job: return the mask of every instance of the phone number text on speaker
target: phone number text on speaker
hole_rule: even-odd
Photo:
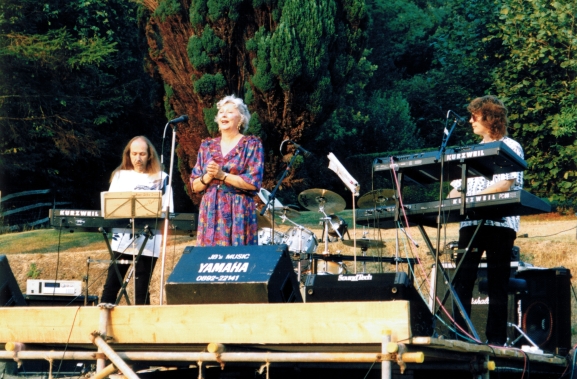
[[[196,281],[199,282],[219,282],[234,281],[238,281],[239,279],[239,275],[200,275],[196,277]]]

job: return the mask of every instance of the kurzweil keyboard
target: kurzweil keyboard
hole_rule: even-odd
[[[491,194],[470,196],[466,197],[466,216],[460,216],[461,197],[442,200],[441,223],[450,223],[462,221],[466,219],[477,219],[498,220],[505,216],[541,214],[551,212],[551,206],[541,199],[523,190],[518,190]],[[394,220],[395,206],[388,206],[371,209],[361,209],[357,210],[356,224],[386,229],[396,228]],[[410,224],[436,227],[439,210],[439,201],[410,204],[405,204],[404,209]],[[404,220],[402,212],[399,221]]]
[[[444,164],[445,180],[461,179],[462,175],[461,169],[463,164],[467,164],[467,177],[483,176],[490,178],[495,174],[522,171],[527,169],[527,163],[508,146],[502,140],[488,143],[461,147],[453,147],[446,150],[444,158]],[[435,182],[440,180],[441,163],[438,159],[438,150],[380,158],[376,158],[373,163],[373,171],[387,171],[393,169],[403,172],[403,175],[419,183],[424,184]]]
[[[97,231],[101,227],[105,229],[118,228],[125,228],[129,231],[132,227],[129,219],[106,219],[101,216],[101,210],[96,210],[51,209],[49,212],[50,223],[53,228],[74,231]],[[193,213],[171,213],[169,216],[169,233],[189,235],[196,233],[197,225],[197,214]],[[164,229],[164,219],[160,218],[156,219],[152,218],[135,218],[135,228],[140,231],[146,224],[151,229]]]

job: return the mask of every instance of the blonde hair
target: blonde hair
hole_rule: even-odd
[[[234,105],[238,110],[241,116],[241,122],[239,126],[240,131],[240,125],[244,125],[241,132],[243,133],[247,131],[251,117],[250,113],[246,105],[242,99],[238,98],[233,95],[229,95],[220,100],[216,105],[218,110],[226,104],[230,103]],[[218,113],[214,120],[216,122],[218,122]]]

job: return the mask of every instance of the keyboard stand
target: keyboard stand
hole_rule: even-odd
[[[128,305],[132,305],[131,304],[126,288],[134,272],[136,264],[137,264],[140,257],[148,240],[152,234],[147,224],[144,228],[144,240],[141,245],[138,253],[134,258],[129,272],[125,280],[122,276],[119,270],[117,265],[117,261],[114,256],[106,231],[101,227],[99,229],[103,235],[110,257],[110,265],[114,265],[115,272],[120,283],[122,283],[120,291],[118,296],[115,302],[115,305],[118,305],[124,295]],[[133,232],[133,239],[135,235]]]
[[[444,304],[450,292],[454,302],[457,306],[471,333],[476,340],[480,340],[478,334],[469,316],[465,311],[462,303],[454,289],[452,281],[440,263],[439,255],[440,245],[440,231],[442,206],[439,206],[439,214],[437,218],[437,248],[435,249],[422,225],[418,223],[418,228],[426,244],[435,260],[435,264],[438,270],[436,270],[433,284],[434,288],[433,295],[433,303],[431,310],[436,316]],[[459,163],[461,164],[461,196],[460,215],[462,216],[466,214],[467,169],[467,165],[462,158]],[[398,225],[399,218],[401,215],[401,204],[400,202],[404,177],[402,168],[398,170],[398,179],[397,195],[395,200],[394,219],[395,224]],[[436,303],[437,297],[437,276],[440,271],[447,284],[447,290],[437,309]],[[442,173],[445,159],[445,152],[442,147],[437,158],[441,166]],[[468,252],[472,244],[479,229],[477,228],[466,250]],[[461,263],[465,256],[464,255],[459,264]],[[483,225],[484,219],[479,226]],[[433,324],[435,319],[433,316]]]

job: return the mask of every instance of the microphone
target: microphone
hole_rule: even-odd
[[[295,148],[301,152],[305,158],[308,158],[313,154],[302,147],[302,146],[298,144],[291,140],[290,142],[295,146]]]
[[[167,123],[170,124],[174,124],[182,122],[184,122],[188,121],[188,117],[187,115],[183,115],[179,117],[172,120]]]
[[[455,121],[456,121],[458,125],[465,125],[467,121],[466,119],[460,116],[451,110],[449,110],[447,114],[447,118],[449,118],[451,113],[455,117]]]

